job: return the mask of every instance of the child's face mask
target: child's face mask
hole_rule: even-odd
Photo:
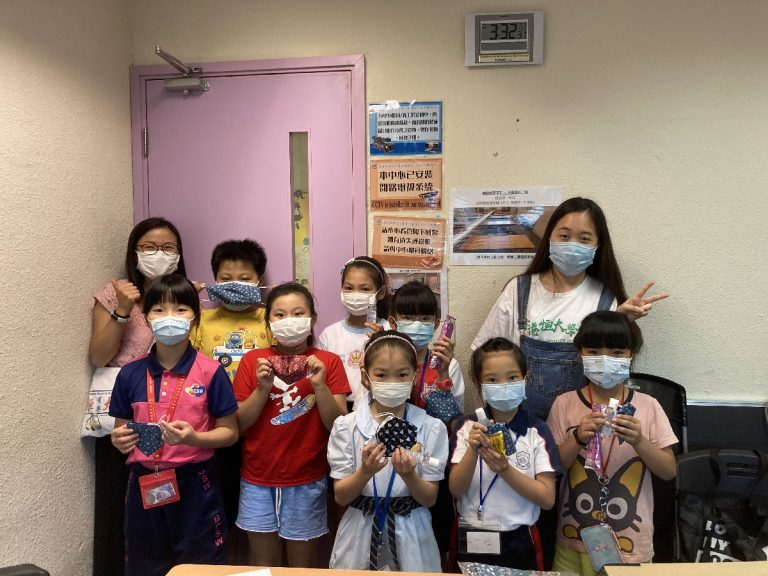
[[[235,312],[244,310],[250,307],[261,303],[261,290],[258,283],[254,283],[238,281],[228,281],[205,287],[211,301],[220,302],[227,309]]]
[[[413,380],[406,382],[392,382],[374,381],[370,380],[370,387],[373,398],[381,405],[390,408],[394,408],[402,405],[410,398],[413,384]]]
[[[376,303],[376,294],[368,292],[342,291],[341,294],[341,301],[351,316],[359,316],[366,315],[369,306]]]
[[[178,316],[169,315],[150,320],[150,324],[153,335],[156,341],[165,345],[171,346],[188,339],[191,327],[191,319]]]
[[[410,337],[417,349],[422,349],[428,346],[434,337],[435,327],[433,322],[429,322],[412,320],[397,320],[397,331],[402,333]]]
[[[307,340],[311,333],[312,327],[312,318],[308,316],[300,317],[293,316],[274,321],[270,321],[271,332],[280,344],[287,347],[293,347],[303,343]]]
[[[491,407],[499,411],[508,412],[517,408],[525,398],[525,380],[519,380],[510,382],[495,384],[482,384],[482,397]]]
[[[584,374],[591,382],[600,387],[606,389],[611,389],[629,378],[631,358],[604,355],[600,356],[582,356]]]

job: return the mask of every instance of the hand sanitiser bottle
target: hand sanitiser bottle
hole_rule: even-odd
[[[615,398],[611,398],[607,407],[604,413],[604,417],[606,421],[601,430],[601,436],[604,438],[609,438],[613,431],[611,424],[613,418],[619,405],[619,400]]]
[[[455,328],[455,318],[449,315],[448,314],[443,322],[439,338],[444,338],[451,339],[453,336]],[[430,360],[429,367],[438,370],[442,367],[442,358],[432,355]]]

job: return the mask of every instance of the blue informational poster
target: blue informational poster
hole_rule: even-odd
[[[369,104],[370,155],[388,155],[442,154],[442,101],[408,102],[388,101],[380,104]]]

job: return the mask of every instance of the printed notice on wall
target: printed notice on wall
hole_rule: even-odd
[[[392,159],[375,158],[370,160],[370,186],[371,210],[408,210],[421,209],[440,210],[442,205],[442,158],[412,158]]]
[[[437,101],[419,102],[415,101],[409,102],[388,101],[380,104],[369,104],[370,155],[391,155],[442,154],[442,102]]]
[[[562,188],[553,186],[537,186],[516,188],[456,189],[451,191],[451,240],[452,250],[450,264],[455,265],[529,265],[541,241],[544,231],[554,208],[562,201]]]
[[[376,215],[374,219],[373,242],[373,255],[384,267],[422,269],[438,269],[442,267],[444,257],[445,219],[413,218],[392,218]]]

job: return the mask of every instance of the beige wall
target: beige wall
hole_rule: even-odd
[[[116,272],[131,218],[128,63],[158,64],[152,50],[157,43],[189,62],[366,53],[368,101],[434,99],[444,101],[446,189],[492,185],[561,184],[568,195],[588,195],[606,209],[629,290],[652,278],[674,295],[643,321],[647,346],[638,368],[678,379],[695,399],[766,401],[761,359],[768,345],[764,330],[768,256],[761,233],[768,214],[768,142],[763,134],[768,123],[768,42],[763,29],[768,13],[766,2],[585,0],[492,1],[394,0],[384,3],[356,0],[183,0],[4,0],[0,14],[0,175],[2,327],[0,409],[0,565],[35,560],[59,575],[86,574],[91,558],[91,461],[76,435],[90,369],[85,356],[92,291]],[[463,66],[463,16],[477,10],[541,8],[547,16],[544,66],[471,71]],[[456,268],[449,270],[450,307],[459,320],[458,356],[466,368],[468,345],[513,268]]]
[[[92,458],[78,436],[91,369],[86,358],[93,290],[116,272],[132,220],[130,169],[130,127],[128,69],[130,62],[130,23],[125,2],[114,0],[4,0],[0,8],[0,241],[2,311],[0,365],[0,566],[34,561],[59,576],[90,574],[92,537]]]
[[[635,291],[648,279],[655,278],[660,289],[674,294],[642,322],[647,344],[636,368],[680,381],[695,399],[764,401],[768,397],[758,359],[767,347],[765,306],[768,253],[757,233],[768,216],[768,143],[764,134],[768,119],[768,75],[764,74],[768,43],[763,28],[768,16],[766,2],[588,0],[490,1],[396,0],[383,3],[355,0],[313,1],[134,1],[134,62],[159,63],[151,52],[156,42],[191,62],[365,53],[367,100],[443,100],[445,188],[550,184],[563,185],[566,196],[583,195],[596,199],[606,211],[628,290]],[[538,67],[464,68],[463,14],[481,10],[529,9],[533,7],[545,10],[545,63]],[[521,269],[454,267],[449,272],[450,307],[458,320],[458,359],[468,366],[468,346],[507,279]]]

